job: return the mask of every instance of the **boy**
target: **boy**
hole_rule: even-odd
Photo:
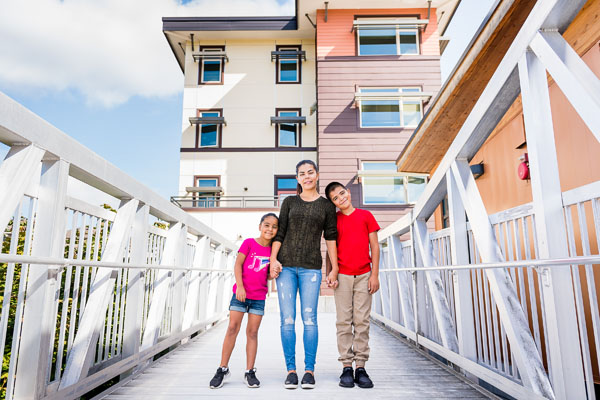
[[[334,283],[337,274],[338,286],[335,290],[337,341],[340,356],[338,360],[344,365],[339,384],[342,387],[354,387],[355,383],[362,388],[373,388],[373,383],[364,369],[369,356],[369,341],[370,315],[372,295],[379,289],[379,248],[377,232],[380,228],[370,211],[354,208],[351,203],[351,195],[345,186],[338,182],[331,182],[325,189],[326,196],[341,211],[337,211],[337,247],[339,271],[332,269],[332,276],[328,280]],[[353,361],[356,365],[356,371],[352,369]]]

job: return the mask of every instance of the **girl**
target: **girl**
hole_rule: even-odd
[[[248,313],[248,319],[246,332],[247,338],[246,352],[247,356],[247,369],[244,376],[244,380],[249,388],[256,388],[260,387],[260,382],[256,377],[256,370],[254,366],[257,350],[257,334],[264,312],[267,289],[267,279],[269,279],[269,259],[271,251],[271,242],[278,230],[278,217],[272,213],[268,213],[261,218],[259,226],[260,236],[255,239],[250,238],[245,240],[240,247],[234,269],[236,283],[233,287],[233,294],[230,304],[230,322],[223,342],[221,363],[210,383],[210,388],[214,389],[222,387],[224,379],[230,375],[228,365],[242,321],[244,313]]]
[[[314,370],[318,340],[317,310],[321,278],[322,259],[320,246],[322,233],[324,235],[331,262],[334,267],[327,279],[328,285],[335,287],[337,283],[337,262],[336,239],[337,234],[335,205],[317,193],[318,171],[316,164],[309,160],[303,160],[296,165],[296,176],[299,186],[297,196],[290,196],[283,201],[280,214],[279,229],[273,243],[270,262],[272,276],[277,278],[278,297],[280,309],[281,327],[280,331],[285,360],[288,373],[284,386],[289,389],[295,389],[298,385],[295,360],[295,326],[297,293],[300,293],[301,313],[304,329],[303,339],[305,354],[305,373],[301,382],[302,388],[309,389],[315,387]]]

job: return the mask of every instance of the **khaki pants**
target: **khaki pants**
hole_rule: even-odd
[[[368,291],[368,280],[371,273],[369,272],[358,276],[339,274],[338,277],[339,286],[334,293],[336,308],[336,313],[337,343],[340,356],[338,360],[344,364],[351,365],[354,360],[356,367],[364,367],[369,357],[369,349],[368,342],[369,340],[370,316],[372,296]]]

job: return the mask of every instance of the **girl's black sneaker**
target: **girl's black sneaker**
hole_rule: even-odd
[[[344,367],[341,375],[340,378],[339,386],[347,388],[351,388],[355,386],[354,379],[354,375],[353,368],[351,367]]]
[[[296,373],[294,372],[290,372],[287,377],[285,381],[284,386],[286,389],[296,389],[298,386],[298,377]]]
[[[228,376],[229,378],[230,373],[229,369],[226,367],[219,367],[216,372],[214,376],[210,382],[210,388],[212,389],[221,388],[223,385],[224,381]]]
[[[315,380],[313,374],[306,372],[303,377],[301,383],[301,387],[304,389],[313,389],[315,386]]]
[[[260,382],[256,377],[256,368],[254,368],[246,372],[244,376],[244,380],[249,388],[256,388],[260,387]]]
[[[368,374],[366,372],[365,368],[361,367],[355,369],[355,382],[359,388],[372,388],[374,385]]]

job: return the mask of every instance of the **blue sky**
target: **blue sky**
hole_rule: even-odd
[[[0,25],[0,90],[51,123],[127,173],[166,197],[177,194],[179,170],[179,152],[181,136],[183,76],[162,33],[161,16],[187,16],[250,15],[294,15],[293,0],[170,0],[28,0],[3,0]],[[7,148],[0,144],[0,160],[4,158]],[[36,13],[28,12],[33,8],[37,9]]]
[[[0,23],[0,90],[28,108],[141,182],[167,197],[176,194],[178,185],[180,136],[182,120],[182,98],[183,76],[162,33],[161,17],[166,16],[243,15],[294,15],[294,0],[28,0],[4,0]],[[463,0],[446,35],[452,39],[442,59],[442,70],[445,77],[462,53],[463,45],[475,32],[478,25],[466,22],[481,20],[495,0]],[[0,158],[7,149],[0,146]],[[29,12],[33,6],[37,13]]]

